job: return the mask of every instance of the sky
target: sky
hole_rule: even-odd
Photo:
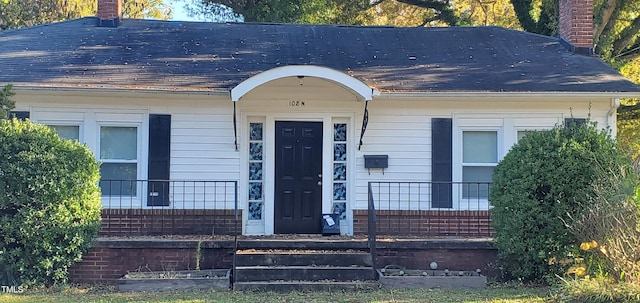
[[[169,3],[171,3],[173,11],[173,17],[169,20],[182,21],[198,21],[198,19],[190,17],[188,15],[184,8],[185,2],[183,1],[172,1]]]

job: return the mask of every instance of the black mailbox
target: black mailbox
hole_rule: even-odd
[[[388,166],[388,155],[364,155],[364,162],[365,168],[387,168]]]

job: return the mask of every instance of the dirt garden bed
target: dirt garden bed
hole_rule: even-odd
[[[121,279],[118,280],[118,290],[125,292],[148,291],[165,291],[182,290],[213,289],[228,290],[230,287],[230,270],[224,269],[217,269],[213,270],[196,270],[174,271],[148,272],[131,272],[127,274]]]
[[[395,267],[386,267],[378,270],[379,280],[381,287],[386,288],[478,288],[485,288],[487,281],[486,276],[481,275],[479,271],[451,271],[447,269],[443,270],[414,270]]]

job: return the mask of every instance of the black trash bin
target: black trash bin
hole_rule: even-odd
[[[339,235],[340,233],[340,221],[339,214],[323,214],[322,217],[322,235]]]

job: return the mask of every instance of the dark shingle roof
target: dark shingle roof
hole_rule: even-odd
[[[403,28],[321,25],[210,23],[140,20],[124,20],[118,28],[100,28],[95,26],[96,18],[85,18],[53,24],[0,32],[0,83],[30,86],[97,87],[110,88],[188,90],[228,90],[257,73],[280,66],[305,64],[329,67],[353,76],[381,91],[424,92],[580,92],[640,92],[640,88],[623,78],[596,57],[571,54],[554,38],[495,27]]]

